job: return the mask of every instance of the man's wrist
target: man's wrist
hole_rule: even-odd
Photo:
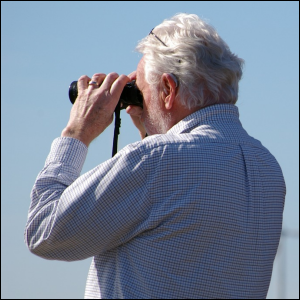
[[[91,141],[88,140],[85,135],[72,129],[68,127],[65,127],[62,132],[61,135],[61,137],[67,137],[74,138],[80,141],[86,145],[88,147],[91,142]]]

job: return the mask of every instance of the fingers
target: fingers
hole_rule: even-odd
[[[143,111],[143,109],[141,107],[132,105],[130,105],[126,108],[126,112],[130,115],[133,116],[140,117]]]
[[[136,80],[136,71],[132,71],[134,72],[131,72],[128,76],[130,80]]]
[[[78,87],[78,91],[82,91],[89,88],[90,89],[96,88],[100,86],[106,75],[103,73],[96,73],[91,78],[86,75],[81,76],[78,80],[77,87]],[[96,84],[88,84],[91,82],[96,82]]]
[[[114,110],[117,104],[123,90],[125,86],[130,80],[126,75],[120,75],[120,77],[117,73],[113,72],[107,75],[103,73],[98,73],[94,74],[91,79],[85,75],[81,76],[78,81],[78,91],[79,93],[87,90],[89,95],[93,95],[97,97],[97,102],[99,101],[103,102],[108,102],[108,108]]]
[[[126,75],[120,75],[113,83],[111,87],[110,91],[112,95],[116,95],[118,98],[119,99],[123,90],[125,86],[130,80]]]
[[[107,90],[107,94],[111,96],[110,98],[111,100],[109,106],[111,108],[114,110],[120,98],[122,92],[126,84],[126,83],[130,81],[128,77],[124,75],[119,76],[117,73],[111,73],[106,76],[106,77],[100,89],[99,90],[105,89]]]
[[[97,73],[93,75],[91,80],[92,82],[86,85],[87,79],[84,75],[82,81],[83,79],[85,86],[89,86],[88,87],[88,91],[91,99],[95,99],[91,101],[104,108],[105,106],[107,111],[114,111],[126,83],[130,81],[128,77],[124,75],[119,76],[117,73],[113,72],[106,75],[102,73]],[[95,84],[92,84],[94,80]]]
[[[98,73],[94,74],[91,78],[86,75],[81,76],[78,80],[78,90],[83,90],[88,88],[88,89],[92,90],[101,86],[101,90],[108,90],[112,94],[116,93],[121,95],[122,92],[124,87],[130,80],[130,78],[124,75],[119,76],[117,73],[113,72],[114,73],[109,73],[106,77],[106,74],[102,73]]]
[[[102,83],[101,88],[101,90],[107,90],[110,94],[111,92],[111,90],[112,86],[115,81],[120,76],[117,73],[113,72],[107,75]]]
[[[143,139],[146,135],[146,130],[144,125],[142,121],[141,122],[141,117],[143,110],[141,107],[131,105],[126,108],[126,111],[130,116],[134,125],[136,126],[140,133],[141,138]]]
[[[92,79],[90,78],[86,75],[84,75],[79,78],[77,83],[78,91],[83,91],[81,90],[87,89],[88,85],[88,82]]]
[[[101,85],[103,81],[106,77],[106,74],[102,73],[97,73],[93,75],[91,80],[89,82],[88,89],[91,90],[95,88],[97,88]]]

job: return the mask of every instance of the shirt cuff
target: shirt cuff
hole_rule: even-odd
[[[78,140],[74,138],[66,137],[59,137],[54,140],[51,146],[51,150],[46,160],[45,166],[52,163],[61,163],[73,167],[79,174],[81,171],[84,163],[88,152],[88,148],[85,144]]]

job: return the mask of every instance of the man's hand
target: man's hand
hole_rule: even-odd
[[[146,135],[146,130],[141,120],[141,116],[143,111],[142,107],[136,106],[131,105],[126,108],[126,111],[130,116],[134,124],[137,128],[139,131],[142,140]],[[127,76],[131,79],[129,80],[136,80],[136,71],[132,72]]]
[[[120,76],[116,73],[111,73],[107,75],[100,73],[98,73],[93,75],[92,79],[85,75],[80,77],[77,84],[78,86],[78,96],[71,110],[69,122],[64,130],[62,131],[61,136],[66,137],[73,137],[83,142],[87,146],[110,125],[113,120],[113,114],[125,85],[130,81],[129,77],[122,75]],[[89,84],[90,81],[95,82],[98,84]]]
[[[146,130],[141,120],[142,111],[143,111],[141,107],[137,106],[129,105],[126,109],[126,111],[130,116],[134,125],[136,126],[139,131],[142,140],[146,135]]]

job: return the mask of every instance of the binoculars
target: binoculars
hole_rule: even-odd
[[[134,80],[126,84],[119,99],[120,109],[126,109],[127,106],[131,105],[135,105],[141,107],[143,107],[143,97],[140,91],[136,85]],[[72,104],[74,104],[78,95],[77,81],[74,81],[70,84],[69,89],[69,98]]]

